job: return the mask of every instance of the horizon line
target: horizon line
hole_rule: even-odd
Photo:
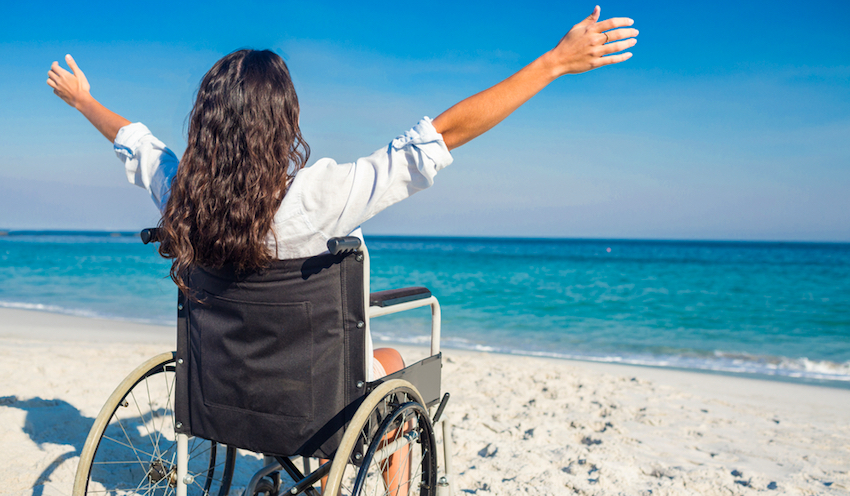
[[[850,245],[850,241],[778,240],[717,239],[705,238],[665,238],[573,237],[521,236],[501,235],[497,236],[483,235],[458,235],[410,234],[364,234],[364,238],[399,238],[414,239],[486,241],[490,240],[509,241],[534,241],[607,242],[619,243],[628,242],[683,243],[738,244],[813,244]],[[139,236],[139,230],[105,230],[99,229],[83,230],[37,229],[0,229],[0,237],[52,235],[57,236],[127,237]]]

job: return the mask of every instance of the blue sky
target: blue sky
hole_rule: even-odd
[[[850,53],[846,49],[850,3],[822,2],[816,10],[790,2],[618,2],[602,3],[602,17],[629,16],[641,33],[632,58],[624,64],[558,80],[491,132],[455,151],[455,163],[438,175],[435,186],[388,210],[363,226],[367,234],[487,235],[566,237],[850,241]],[[129,186],[109,144],[77,113],[53,95],[45,80],[50,63],[71,52],[87,74],[95,98],[127,118],[145,123],[179,154],[184,149],[185,121],[199,80],[216,59],[239,47],[270,48],[285,56],[301,100],[303,130],[316,159],[326,156],[347,162],[381,147],[425,115],[433,117],[457,101],[502,80],[556,44],[562,34],[592,11],[593,3],[566,2],[410,3],[388,2],[265,2],[146,3],[87,2],[83,5],[37,2],[5,6],[0,36],[0,229],[135,229],[155,223],[158,214],[143,190]]]

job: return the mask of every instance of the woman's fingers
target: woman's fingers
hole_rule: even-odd
[[[54,93],[71,106],[75,106],[90,90],[90,86],[84,74],[79,68],[71,55],[66,55],[65,59],[73,73],[65,69],[56,61],[52,62],[48,75],[47,84],[53,89]]]
[[[590,29],[597,32],[601,32],[616,28],[628,27],[634,25],[634,20],[630,18],[621,17],[619,18],[613,18],[609,19],[599,22],[595,23]]]
[[[75,61],[71,55],[70,54],[66,54],[65,59],[72,71],[76,73],[79,69]]]
[[[614,42],[607,44],[603,47],[603,54],[606,55],[622,51],[632,47],[636,44],[637,40],[633,38],[627,40]]]
[[[47,84],[54,88],[57,88],[60,83],[60,78],[58,74],[52,71],[49,71],[48,74]]]
[[[62,82],[62,78],[61,74],[57,72],[52,68],[48,73],[48,84],[55,88]]]
[[[607,35],[607,40],[605,43],[621,40],[629,38],[634,38],[638,36],[639,32],[637,29],[631,28],[622,28],[600,33],[603,35]]]
[[[576,26],[591,25],[595,24],[598,20],[600,15],[601,10],[599,6],[597,5],[589,16],[576,24]]]
[[[601,12],[601,8],[597,5],[594,9],[592,13],[582,22],[584,23],[593,24],[597,22]]]
[[[73,72],[74,75],[81,78],[85,78],[82,70],[78,66],[73,58],[70,54],[67,54],[65,58],[66,61]]]
[[[72,74],[61,66],[57,61],[54,61],[52,65],[51,66],[51,70],[60,76],[72,76]]]
[[[77,79],[81,90],[86,91],[90,91],[90,86],[84,73],[78,66],[73,58],[70,54],[67,54],[65,58],[69,66],[72,70],[74,75]]]
[[[632,57],[632,52],[626,52],[619,54],[615,55],[611,55],[599,58],[597,65],[599,67],[619,63],[627,60]]]

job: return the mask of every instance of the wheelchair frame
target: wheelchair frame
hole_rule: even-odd
[[[325,495],[340,496],[346,471],[359,462],[360,466],[351,493],[358,495],[372,464],[389,458],[393,452],[419,445],[422,452],[421,464],[428,463],[433,484],[421,484],[418,490],[421,495],[449,496],[452,492],[451,454],[452,446],[451,424],[443,414],[449,395],[444,393],[436,410],[428,406],[417,388],[404,377],[417,375],[413,369],[430,359],[439,359],[440,349],[441,315],[439,301],[425,288],[408,288],[369,293],[369,253],[358,238],[347,237],[330,239],[327,246],[332,254],[355,252],[357,257],[363,257],[364,291],[368,319],[428,306],[431,310],[431,336],[430,357],[371,383],[375,387],[367,393],[348,425],[332,460],[311,471],[309,459],[303,458],[305,475],[295,466],[290,457],[264,456],[264,466],[254,474],[244,489],[244,496],[296,494],[319,495],[313,485],[326,476]],[[126,431],[127,447],[133,451],[145,473],[136,490],[147,480],[152,485],[144,495],[161,488],[163,493],[187,496],[189,487],[199,487],[204,495],[210,494],[213,472],[217,466],[223,473],[219,489],[220,496],[229,494],[237,450],[227,446],[222,462],[218,462],[218,445],[210,440],[208,472],[203,487],[195,480],[197,476],[204,476],[203,472],[189,473],[190,443],[201,439],[173,431],[180,428],[173,416],[175,387],[172,382],[165,390],[170,396],[163,408],[171,411],[170,432],[174,432],[176,450],[154,448],[150,454],[136,449]],[[174,373],[177,352],[168,352],[149,359],[128,375],[113,392],[97,416],[81,453],[73,490],[74,496],[89,494],[89,484],[95,456],[103,438],[118,442],[106,435],[106,430],[114,416],[123,431],[117,409],[127,405],[135,387],[144,382],[150,396],[147,378],[160,373]],[[438,451],[432,428],[441,423],[443,442],[443,475],[439,477]],[[139,409],[143,421],[161,420],[161,427],[169,428],[166,415],[156,412],[150,402],[149,420]],[[146,229],[140,233],[145,244],[158,240],[158,229]],[[296,484],[281,490],[279,473],[284,470]],[[386,493],[392,492],[384,479]],[[364,441],[370,445],[363,454]],[[410,425],[417,425],[419,430],[409,429]],[[162,433],[156,432],[157,444]],[[408,487],[409,492],[417,489]]]

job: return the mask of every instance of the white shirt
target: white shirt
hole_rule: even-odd
[[[274,219],[273,229],[277,240],[276,247],[273,235],[268,237],[269,248],[281,259],[303,258],[327,253],[327,240],[337,236],[354,235],[362,239],[359,225],[389,206],[431,186],[436,173],[452,162],[452,157],[441,136],[434,128],[429,117],[424,117],[417,125],[371,155],[351,163],[339,164],[332,159],[324,158],[298,172],[286,192]],[[177,172],[179,159],[141,123],[134,123],[120,129],[114,142],[114,150],[124,164],[129,182],[147,189],[160,212],[164,209],[169,195],[171,182]],[[366,380],[371,381],[383,374],[373,369],[373,347],[368,316],[366,322]],[[365,294],[368,306],[368,273]]]
[[[277,254],[280,259],[302,258],[325,253],[328,238],[353,234],[361,237],[358,229],[361,224],[384,209],[431,185],[437,172],[452,162],[452,158],[440,134],[435,130],[428,117],[424,117],[416,126],[395,139],[387,146],[355,162],[339,164],[332,159],[324,158],[298,172],[287,191],[275,216],[273,228],[277,238]],[[114,150],[124,164],[129,181],[148,190],[156,206],[162,211],[168,199],[171,182],[177,171],[179,159],[141,123],[134,123],[119,129],[114,144]],[[269,236],[269,243],[273,253],[275,248],[273,238]]]

